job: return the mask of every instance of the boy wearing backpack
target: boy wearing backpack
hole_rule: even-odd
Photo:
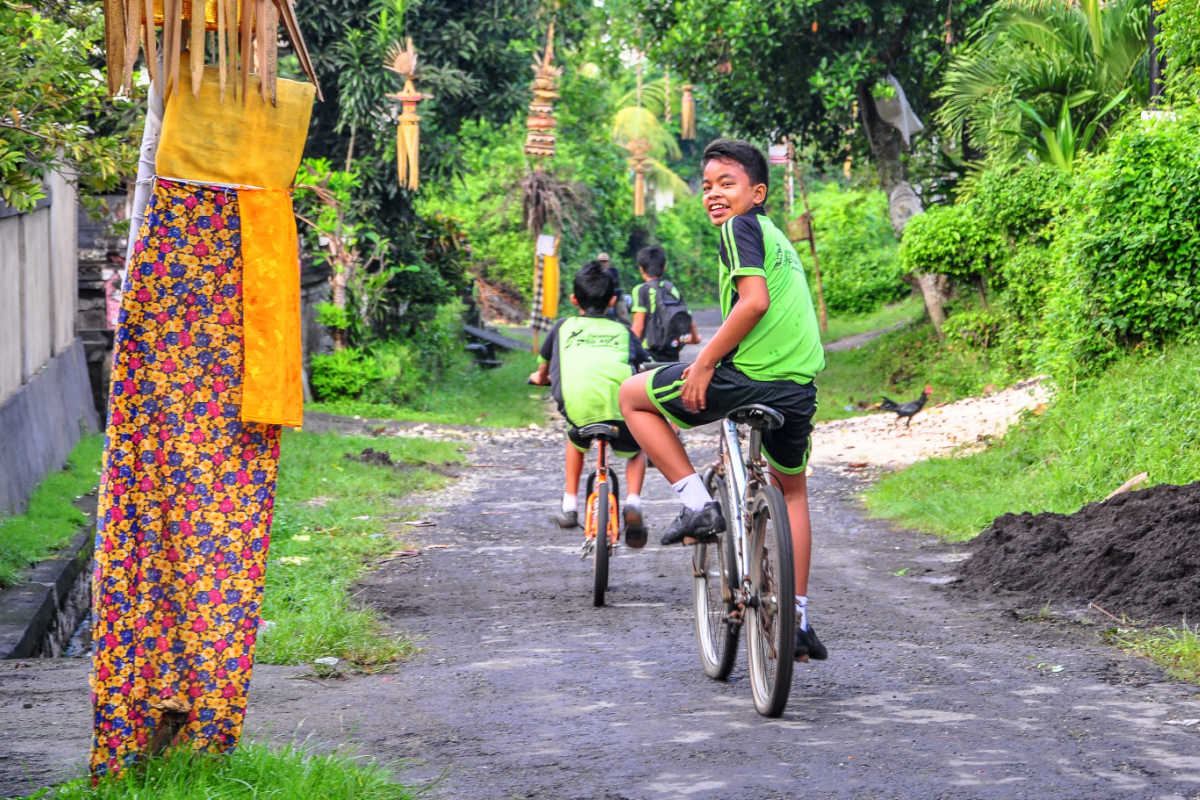
[[[681,348],[686,343],[699,344],[700,337],[685,302],[671,282],[663,277],[665,269],[665,252],[661,246],[654,245],[641,248],[637,254],[637,264],[644,281],[634,288],[631,328],[635,336],[642,340],[647,351],[655,361],[670,362],[678,361]]]

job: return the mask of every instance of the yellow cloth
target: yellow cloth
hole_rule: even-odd
[[[557,316],[560,290],[559,263],[557,255],[544,255],[543,259],[542,282],[542,316],[552,319]]]
[[[290,192],[281,190],[239,190],[238,197],[242,235],[244,348],[242,420],[298,427],[302,424],[303,401],[298,242]]]
[[[243,269],[244,374],[242,420],[294,426],[301,425],[303,396],[300,327],[298,242],[289,192],[304,148],[315,91],[314,85],[279,79],[276,106],[262,100],[255,89],[246,97],[233,98],[229,83],[224,103],[219,100],[219,74],[216,68],[205,68],[199,98],[188,91],[173,92],[166,104],[156,163],[157,176],[206,184],[240,186],[237,194],[240,208]],[[189,70],[185,59],[180,74]]]
[[[292,185],[304,148],[315,91],[313,84],[280,79],[277,83],[277,104],[273,106],[259,97],[256,78],[251,81],[252,90],[246,98],[232,96],[232,80],[227,86],[225,102],[219,100],[219,71],[215,68],[205,67],[199,98],[188,91],[172,92],[166,103],[161,135],[156,158],[156,171],[159,177],[180,179],[207,184],[238,185],[284,190]],[[187,66],[184,62],[180,74],[187,74]]]

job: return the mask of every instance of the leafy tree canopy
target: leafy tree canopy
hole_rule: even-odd
[[[919,116],[930,112],[930,94],[947,50],[946,38],[976,16],[984,0],[965,0],[956,4],[948,27],[945,4],[916,0],[632,0],[644,24],[643,34],[654,57],[692,81],[704,81],[732,127],[744,134],[768,138],[790,133],[815,147],[817,155],[832,159],[850,142],[859,147],[866,143],[847,138],[856,127],[855,102],[866,92],[882,91],[881,81],[889,72],[897,77]]]
[[[0,2],[0,198],[9,205],[27,211],[46,195],[40,182],[48,170],[64,168],[78,175],[94,191],[111,187],[131,168],[134,156],[127,123],[122,125],[120,112],[107,97],[107,87],[103,72],[94,65],[100,55],[104,32],[101,6],[78,2],[58,2],[44,14],[24,6]],[[130,102],[118,99],[117,105],[128,108]]]

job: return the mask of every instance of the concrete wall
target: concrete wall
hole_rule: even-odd
[[[70,182],[55,174],[47,180],[48,198],[32,211],[23,214],[0,204],[0,515],[22,511],[34,486],[49,472],[60,468],[84,431],[98,429],[98,420],[88,381],[83,351],[75,335],[77,248],[76,194]]]

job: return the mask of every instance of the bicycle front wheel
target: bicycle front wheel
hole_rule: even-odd
[[[704,671],[710,677],[720,681],[728,678],[736,660],[739,625],[730,613],[734,608],[733,593],[740,583],[734,550],[727,482],[716,473],[708,473],[705,482],[713,496],[719,501],[728,529],[720,535],[718,542],[697,544],[693,549],[693,595],[695,634]]]
[[[608,480],[596,480],[595,509],[594,569],[593,604],[597,607],[604,606],[608,581],[610,545],[608,531],[611,519],[615,514],[615,510],[610,508],[611,495]]]
[[[795,629],[794,586],[791,533],[782,493],[774,486],[764,486],[751,499],[751,517],[749,579],[752,606],[747,609],[746,629],[750,679],[756,710],[764,716],[776,717],[782,714],[789,696],[792,678]]]

